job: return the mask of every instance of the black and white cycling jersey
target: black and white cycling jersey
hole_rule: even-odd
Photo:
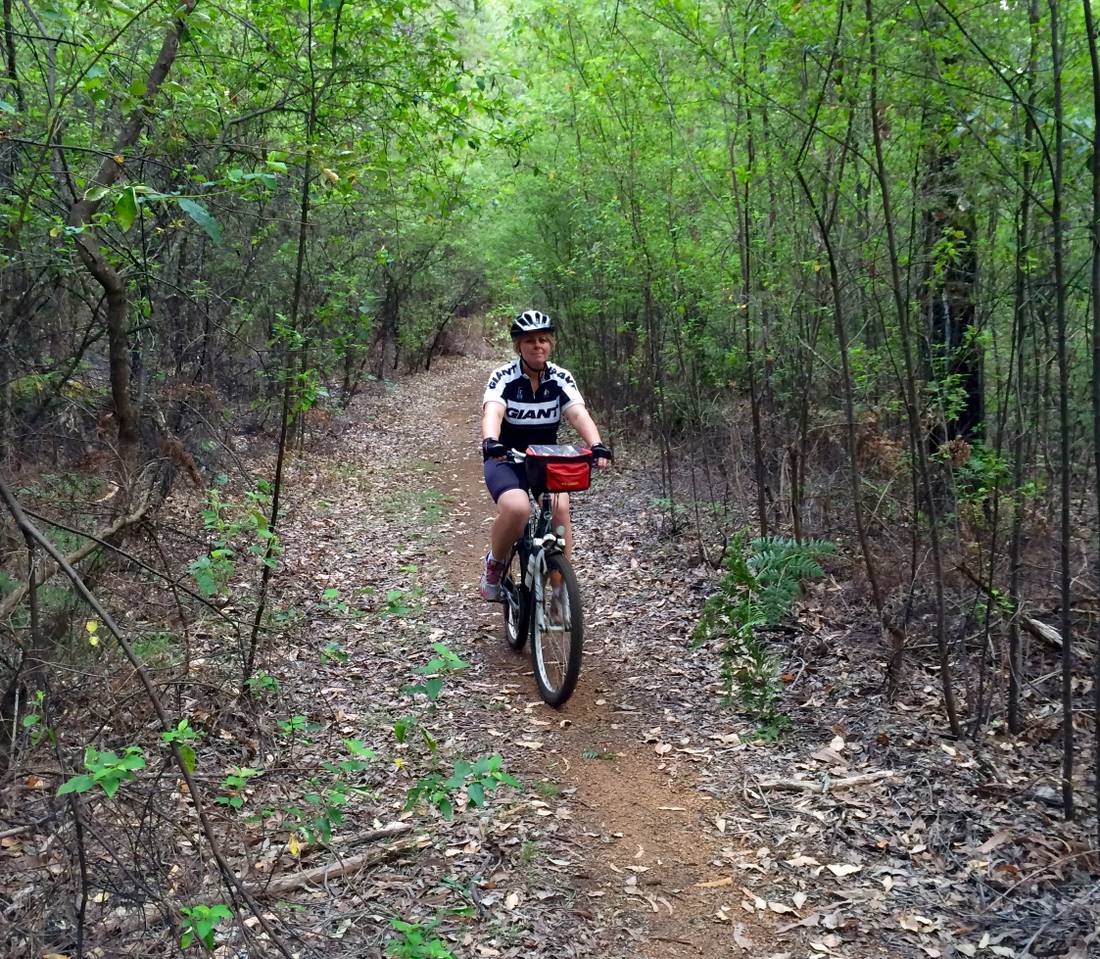
[[[499,440],[505,447],[523,450],[530,444],[556,444],[562,410],[584,402],[573,377],[567,370],[548,362],[541,374],[537,391],[533,391],[531,383],[518,358],[512,362],[495,370],[490,376],[482,403],[498,403],[506,407]]]

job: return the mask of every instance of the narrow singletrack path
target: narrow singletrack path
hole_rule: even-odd
[[[514,654],[503,640],[500,606],[482,603],[475,589],[492,517],[492,504],[481,479],[481,459],[477,452],[481,394],[490,366],[469,364],[463,388],[450,391],[442,414],[448,430],[441,450],[451,521],[444,552],[448,579],[472,629],[481,639],[479,653],[490,673],[510,692],[510,710],[539,725],[543,746],[526,757],[528,771],[560,783],[572,800],[578,833],[572,841],[586,841],[581,858],[586,866],[578,875],[578,909],[628,918],[627,928],[640,938],[634,955],[655,959],[724,955],[731,937],[718,921],[719,910],[730,902],[730,887],[741,885],[723,864],[730,841],[715,829],[723,806],[698,789],[689,771],[663,758],[654,745],[643,744],[644,730],[662,726],[662,715],[648,714],[640,704],[624,707],[624,691],[606,655],[618,632],[630,629],[629,621],[607,619],[590,612],[615,606],[616,598],[591,575],[600,565],[599,550],[585,526],[585,499],[610,495],[602,475],[596,477],[592,490],[573,496],[576,532],[576,562],[587,618],[585,659],[576,693],[560,712],[538,703],[528,650]],[[646,644],[665,642],[665,636],[636,637],[643,657]],[[634,664],[644,670],[644,659]]]
[[[337,431],[291,464],[285,527],[286,560],[275,581],[284,608],[303,611],[268,664],[285,688],[280,715],[302,714],[339,736],[355,736],[379,753],[369,781],[377,793],[349,812],[349,827],[324,855],[352,846],[366,826],[409,817],[423,836],[417,856],[300,898],[311,920],[295,925],[309,946],[342,929],[354,956],[384,956],[390,917],[434,924],[459,959],[761,959],[815,955],[868,959],[975,953],[1000,937],[1025,942],[1035,935],[1026,910],[1016,916],[995,877],[954,867],[964,856],[988,864],[993,845],[1012,842],[1005,868],[1022,869],[1046,847],[1035,840],[1047,826],[1042,803],[988,805],[971,747],[941,744],[938,714],[915,693],[894,712],[885,706],[873,645],[859,638],[839,584],[824,580],[806,596],[786,653],[794,665],[783,702],[791,723],[779,743],[761,743],[751,722],[724,704],[719,651],[688,639],[713,578],[689,542],[665,534],[670,509],[651,470],[633,459],[627,438],[617,437],[618,463],[574,500],[575,554],[586,613],[585,659],[576,693],[560,712],[538,699],[528,655],[512,654],[503,640],[501,607],[483,602],[475,591],[494,509],[481,481],[478,427],[481,394],[493,362],[451,358],[426,373],[371,387]],[[404,798],[427,775],[449,776],[456,762],[494,754],[523,787],[497,789],[482,808],[462,806],[452,823],[424,803],[412,814]],[[444,644],[469,665],[447,676],[437,702],[413,692],[436,642]],[[435,746],[395,734],[408,715]],[[346,663],[319,655],[328,641],[347,652]],[[1056,900],[1032,899],[1060,923]],[[334,593],[357,609],[342,611],[323,595]],[[977,901],[993,901],[1000,912],[977,913]]]
[[[334,638],[348,654],[349,663],[314,666],[313,719],[339,718],[342,735],[356,735],[396,763],[390,768],[390,809],[370,812],[381,820],[403,815],[400,798],[432,761],[411,742],[395,747],[391,731],[401,716],[413,711],[438,743],[444,769],[456,758],[498,753],[524,788],[498,790],[484,810],[464,810],[450,823],[427,814],[432,844],[399,872],[370,877],[351,902],[371,901],[375,914],[425,918],[460,901],[476,906],[476,919],[448,933],[456,956],[579,959],[687,959],[773,955],[773,916],[744,902],[750,885],[741,870],[760,844],[752,830],[734,826],[732,780],[717,770],[737,761],[735,737],[696,727],[690,702],[708,697],[687,641],[691,584],[674,560],[652,554],[656,517],[636,501],[651,479],[622,449],[619,464],[574,498],[575,554],[586,618],[585,657],[577,692],[560,712],[538,699],[528,651],[515,655],[504,642],[501,606],[481,601],[476,587],[494,508],[482,482],[478,430],[481,396],[493,362],[456,358],[422,374],[381,386],[356,402],[336,439],[296,461],[285,533],[288,561],[281,588],[314,598],[331,589],[363,606],[364,618],[312,618],[288,655],[290,672]],[[470,665],[448,677],[438,703],[411,702],[406,690],[441,641]],[[329,925],[356,920],[346,893],[330,898]]]

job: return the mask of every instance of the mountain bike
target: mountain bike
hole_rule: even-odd
[[[569,446],[545,445],[528,447],[526,453],[511,450],[508,459],[525,465],[528,477],[531,512],[525,531],[510,550],[501,582],[505,635],[510,648],[519,652],[530,639],[533,670],[541,699],[558,709],[571,697],[579,677],[583,643],[583,614],[579,587],[573,568],[565,556],[564,528],[552,529],[552,494],[579,491],[589,487],[593,456],[588,449]]]

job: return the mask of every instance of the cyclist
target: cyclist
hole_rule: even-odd
[[[527,483],[524,465],[510,462],[504,458],[510,449],[524,450],[531,444],[555,444],[562,414],[593,452],[597,467],[607,467],[612,459],[612,451],[601,442],[599,430],[587,410],[573,377],[567,370],[548,362],[554,345],[555,326],[550,316],[532,308],[517,315],[511,325],[511,336],[517,359],[492,372],[484,394],[481,428],[485,483],[498,508],[491,532],[490,552],[486,555],[479,590],[485,601],[498,601],[505,560],[513,543],[522,533],[530,512]],[[566,557],[570,555],[572,540],[568,493],[554,495],[553,524],[565,527]]]

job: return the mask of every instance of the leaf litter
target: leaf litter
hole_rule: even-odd
[[[586,658],[577,694],[560,714],[538,702],[527,658],[509,653],[501,637],[499,608],[482,603],[474,592],[491,516],[476,454],[477,405],[488,365],[453,359],[427,374],[388,384],[357,400],[341,430],[291,463],[283,528],[284,560],[273,580],[273,596],[288,616],[265,668],[279,683],[276,712],[301,719],[311,733],[289,738],[267,723],[196,700],[189,715],[210,728],[226,768],[264,767],[239,793],[249,806],[301,802],[312,788],[307,779],[349,738],[376,755],[328,842],[309,841],[283,828],[219,826],[243,875],[258,883],[303,873],[360,854],[363,836],[408,830],[408,846],[396,859],[289,891],[296,912],[282,920],[307,954],[376,955],[391,935],[390,918],[430,924],[456,956],[638,957],[725,956],[1089,956],[1098,951],[1097,859],[1082,825],[1060,822],[1034,769],[1055,769],[1052,745],[1039,738],[1011,740],[995,729],[977,743],[946,743],[931,675],[892,707],[881,692],[881,652],[870,624],[831,582],[809,587],[783,651],[792,666],[783,704],[792,724],[778,743],[759,743],[751,726],[723,703],[718,657],[711,646],[693,647],[688,638],[713,577],[686,542],[667,532],[654,473],[626,438],[617,438],[618,465],[575,499],[576,561],[586,606]],[[468,807],[470,783],[457,791],[451,820],[432,807],[406,808],[405,794],[431,769],[492,753],[523,786],[483,792],[481,807]],[[60,867],[30,832],[0,840],[0,860],[11,877]],[[444,676],[435,699],[420,691],[435,643],[442,643],[468,665]],[[134,906],[118,912],[107,890],[93,894],[89,913],[133,931]],[[214,888],[212,874],[188,865],[175,879],[177,895],[192,898]],[[197,839],[177,842],[182,862],[198,863]],[[236,955],[248,923],[217,954]],[[179,815],[189,824],[194,817],[177,789]],[[205,623],[196,639],[224,640]],[[2,797],[4,815],[16,808],[13,794]]]

